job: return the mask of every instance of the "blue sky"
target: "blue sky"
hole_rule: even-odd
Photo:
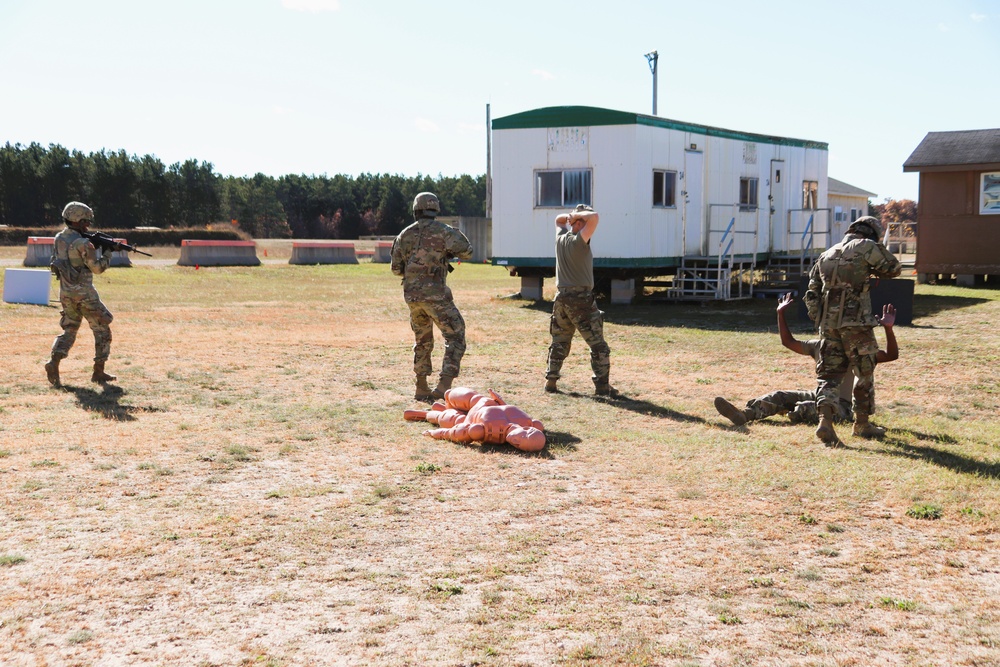
[[[750,132],[829,142],[829,175],[878,194],[876,198],[917,198],[918,176],[902,173],[902,164],[927,132],[1000,127],[1000,86],[993,80],[1000,57],[1000,0],[977,0],[925,3],[896,1],[730,2],[508,0],[502,4],[447,0],[0,0],[0,91],[0,143],[55,143],[87,152],[103,149],[155,155],[168,164],[191,158],[208,161],[223,175],[319,173],[482,174],[486,168],[486,104],[497,117],[549,105],[588,105],[650,114],[652,107],[652,77],[644,53],[660,52],[658,116]]]

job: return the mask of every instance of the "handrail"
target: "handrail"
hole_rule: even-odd
[[[809,248],[810,262],[812,258],[812,249],[814,245],[814,239],[813,226],[815,214],[810,214],[809,218],[800,239],[800,255],[799,259],[800,263],[799,271],[800,275],[805,272],[805,264],[806,248]],[[809,242],[807,247],[806,242],[807,236]]]
[[[716,297],[722,299],[728,299],[729,293],[729,287],[728,280],[723,282],[722,275],[723,257],[728,256],[727,269],[731,272],[734,258],[732,253],[732,249],[735,241],[735,232],[729,240],[729,243],[725,250],[722,250],[722,245],[730,235],[735,225],[736,218],[735,214],[731,219],[722,236],[719,242],[719,252],[717,261],[718,271],[716,277]]]
[[[730,221],[729,225],[726,228],[723,234],[722,241],[720,241],[720,245],[725,239],[733,228],[735,224],[735,215]]]
[[[750,250],[751,262],[750,274],[751,278],[749,287],[751,296],[753,291],[752,276],[756,266],[757,239],[759,234],[761,208],[759,206],[749,209],[737,203],[729,204],[713,204],[709,203],[709,234],[721,232],[716,258],[717,271],[716,276],[716,297],[727,300],[731,297],[732,281],[732,274],[736,263],[735,258],[735,242],[738,235],[751,235],[753,239]],[[730,221],[724,229],[712,229],[711,225],[713,208],[728,208],[732,210]],[[753,229],[743,230],[736,228],[736,222],[738,218],[747,218],[746,214],[750,214],[756,222]],[[741,277],[739,285],[739,295],[743,295],[743,281]],[[740,268],[740,276],[745,270]]]
[[[794,233],[792,227],[792,218],[794,213],[802,213],[809,212],[809,216],[803,231],[799,234],[800,244],[799,251],[800,273],[805,270],[807,263],[811,264],[818,254],[815,247],[817,237],[824,236],[828,238],[831,232],[830,227],[830,219],[831,209],[827,208],[805,209],[788,209],[786,231],[790,236]],[[818,215],[820,211],[825,212],[826,223],[826,230],[818,231],[820,219]],[[824,243],[824,247],[828,244]]]

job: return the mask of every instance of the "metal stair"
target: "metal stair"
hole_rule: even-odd
[[[751,234],[755,245],[758,232],[754,231],[736,229],[736,216],[733,215],[724,229],[720,228],[714,231],[722,234],[718,244],[719,251],[717,255],[703,256],[688,256],[682,257],[680,266],[667,293],[667,299],[685,301],[703,301],[722,300],[726,301],[753,298],[755,258],[753,254],[744,257],[734,254],[737,234]],[[727,205],[719,208],[739,208]]]
[[[777,295],[790,292],[798,294],[802,279],[808,273],[826,244],[830,230],[816,229],[818,221],[814,212],[807,219],[803,229],[799,234],[799,248],[786,253],[772,254],[763,268],[756,288],[757,294],[770,295]],[[823,247],[816,247],[819,243]]]
[[[761,269],[755,290],[756,294],[772,296],[792,292],[797,294],[803,277],[808,275],[815,258],[812,254],[799,255],[794,253],[786,255],[772,255],[765,266]]]
[[[745,260],[732,258],[725,262],[720,262],[718,257],[684,257],[667,293],[667,299],[682,301],[704,301],[721,300],[726,301],[751,298],[754,288],[752,282],[753,261],[749,258]]]

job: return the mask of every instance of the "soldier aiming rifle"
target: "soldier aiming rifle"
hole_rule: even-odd
[[[121,242],[102,232],[91,232],[81,231],[81,236],[87,239],[97,248],[99,248],[106,252],[124,251],[133,252],[144,255],[151,258],[153,256],[126,243]]]
[[[83,203],[74,201],[67,204],[61,213],[66,227],[56,235],[50,268],[60,282],[60,301],[62,308],[60,323],[63,333],[56,338],[52,346],[50,359],[45,366],[48,381],[55,387],[61,386],[59,364],[68,354],[75,341],[83,319],[87,320],[93,332],[95,343],[95,352],[92,381],[101,385],[117,378],[105,372],[105,364],[110,354],[112,314],[102,302],[93,282],[93,275],[102,273],[109,267],[111,251],[122,249],[135,250],[130,246],[116,241],[105,234],[87,232],[94,219],[93,209]]]

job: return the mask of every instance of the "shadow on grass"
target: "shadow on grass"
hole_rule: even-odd
[[[77,401],[84,410],[96,413],[105,419],[116,421],[135,421],[134,412],[159,412],[160,408],[150,407],[142,408],[130,405],[124,405],[119,402],[125,392],[122,388],[112,385],[104,385],[99,392],[89,387],[80,387],[69,385],[62,385],[65,390],[74,394]]]
[[[624,394],[617,398],[596,395],[570,391],[559,392],[569,397],[586,399],[613,407],[638,413],[643,415],[670,419],[681,422],[711,424],[705,418],[680,412],[671,408],[643,400],[631,398]]]
[[[599,301],[598,305],[604,313],[604,322],[624,326],[668,327],[721,331],[758,332],[765,333],[777,331],[774,299],[750,299],[730,302],[686,303],[641,303],[630,305],[613,305]],[[521,307],[551,315],[552,301],[525,301]]]
[[[1000,463],[989,463],[963,455],[946,451],[930,446],[913,445],[895,438],[888,437],[882,442],[894,448],[877,448],[870,450],[875,452],[908,459],[926,461],[956,472],[994,479],[1000,479]]]
[[[940,312],[974,306],[991,301],[986,298],[930,294],[915,294],[913,300],[913,318],[932,316]]]
[[[716,301],[701,303],[659,302],[642,302],[630,305],[613,305],[604,300],[597,301],[604,314],[604,322],[624,326],[677,327],[719,331],[762,332],[776,332],[775,311],[775,300],[754,298],[736,301]],[[990,298],[932,294],[916,294],[913,298],[912,319],[926,318],[941,312],[971,307],[988,302]],[[805,316],[804,308],[799,304],[798,317],[790,317],[789,325],[795,333],[811,332],[815,329]],[[522,308],[550,314],[552,309],[552,301],[524,301]],[[930,325],[913,325],[917,328],[944,328]]]
[[[897,429],[895,428],[891,431],[907,434],[916,439],[948,445],[957,445],[961,443],[955,436],[940,434],[929,434],[908,429]],[[892,438],[887,438],[887,442],[894,444],[907,444]]]
[[[535,452],[525,452],[506,444],[482,444],[479,449],[483,453],[499,453],[516,455],[526,458],[555,459],[557,454],[563,452],[577,452],[577,443],[582,442],[580,438],[569,433],[545,430],[546,444],[545,449]]]
[[[582,442],[582,439],[569,433],[554,431],[545,431],[546,437],[547,449],[561,450],[571,452],[577,451],[577,443]]]

